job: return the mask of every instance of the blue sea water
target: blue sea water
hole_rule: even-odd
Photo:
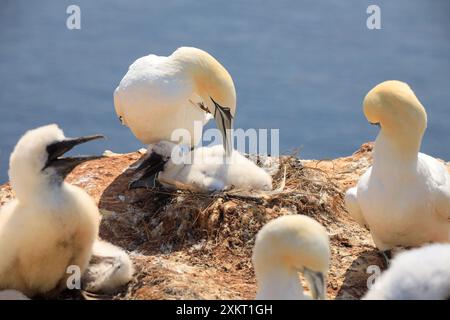
[[[361,102],[366,93],[379,82],[390,79],[399,79],[409,83],[427,109],[429,122],[422,151],[450,161],[450,18],[450,0],[373,0],[308,0],[273,1],[263,0],[228,1],[212,0],[163,1],[47,0],[32,1],[20,0],[1,0],[0,5],[0,182],[6,181],[9,155],[20,136],[28,129],[50,123],[58,123],[68,136],[102,133],[109,137],[107,141],[91,143],[77,148],[77,153],[100,153],[106,149],[121,152],[134,151],[142,146],[126,128],[121,126],[114,112],[112,93],[129,66],[136,58],[151,53],[167,55],[179,46],[188,45],[204,49],[221,61],[234,78],[238,97],[238,111],[235,123],[236,128],[280,128],[281,153],[300,148],[301,158],[332,158],[350,154],[364,142],[375,139],[377,129],[369,125],[362,114]],[[369,30],[366,26],[367,6],[376,3],[381,9],[382,30]],[[66,8],[73,3],[81,8],[81,30],[67,30],[66,25]]]

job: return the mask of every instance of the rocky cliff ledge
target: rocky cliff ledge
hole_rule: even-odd
[[[343,196],[345,190],[354,185],[359,177],[371,164],[372,144],[367,143],[351,156],[332,160],[299,160],[293,157],[285,156],[278,158],[281,170],[273,170],[275,187],[281,185],[286,167],[286,183],[283,191],[272,194],[248,194],[232,191],[216,194],[200,194],[185,190],[173,191],[162,190],[128,190],[128,184],[134,172],[127,168],[142,156],[138,152],[118,155],[110,153],[106,157],[86,163],[78,167],[68,178],[69,182],[85,189],[98,203],[102,216],[100,236],[105,239],[130,251],[136,267],[136,273],[132,282],[115,296],[102,298],[127,299],[253,299],[257,291],[251,260],[251,253],[257,231],[268,221],[281,215],[292,213],[302,213],[314,218],[326,227],[330,235],[332,256],[331,267],[328,277],[328,299],[359,299],[367,290],[366,282],[370,274],[366,273],[368,265],[378,265],[381,269],[385,268],[383,260],[375,248],[368,231],[356,224],[344,209]],[[0,206],[14,196],[8,184],[0,186]],[[270,167],[271,159],[258,159],[261,165]]]

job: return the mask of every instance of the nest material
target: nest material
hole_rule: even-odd
[[[306,166],[299,160],[292,156],[280,158],[279,166],[286,170],[278,170],[273,177],[275,190],[271,192],[251,192],[233,189],[209,194],[191,191],[189,187],[177,185],[185,190],[172,191],[159,188],[149,189],[128,190],[126,181],[130,180],[133,173],[130,169],[123,173],[124,179],[117,178],[111,191],[105,190],[100,201],[100,207],[104,209],[101,236],[127,249],[136,251],[145,256],[153,256],[158,255],[171,256],[176,252],[183,254],[183,260],[194,266],[213,266],[233,270],[238,270],[248,278],[249,285],[254,286],[254,278],[251,260],[251,255],[256,233],[270,220],[285,214],[304,214],[312,217],[327,227],[331,235],[338,235],[341,223],[340,217],[343,211],[343,194],[341,189],[327,172],[317,167]],[[107,210],[113,207],[118,198],[122,205],[112,212]],[[116,194],[115,200],[111,201],[108,192]],[[142,283],[137,283],[134,294],[142,287]],[[252,297],[253,293],[249,292],[245,297]],[[160,270],[154,270],[160,277]],[[102,202],[102,198],[110,200]]]

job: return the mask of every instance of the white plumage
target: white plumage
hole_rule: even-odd
[[[133,63],[115,91],[114,96],[115,110],[122,122],[127,126],[140,141],[146,144],[152,144],[163,140],[192,145],[197,145],[200,141],[202,132],[194,132],[194,121],[198,121],[203,125],[214,115],[219,128],[223,135],[225,130],[231,128],[231,119],[227,122],[222,112],[217,112],[217,105],[229,109],[230,117],[234,117],[236,105],[236,95],[234,85],[231,77],[223,66],[209,54],[199,49],[187,47],[181,47],[168,57],[151,55],[140,58]],[[190,135],[189,139],[171,136],[176,129],[185,129]]]
[[[117,289],[126,284],[131,280],[134,272],[133,265],[127,253],[120,248],[102,240],[99,240],[94,243],[92,257],[89,265],[83,276],[83,286],[86,291],[97,293],[114,293]]]
[[[66,288],[67,267],[71,265],[78,266],[82,272],[86,269],[91,255],[92,245],[97,237],[99,221],[99,212],[93,199],[83,190],[65,182],[59,173],[64,161],[59,158],[63,151],[50,155],[48,147],[52,145],[61,147],[66,139],[62,131],[55,124],[28,131],[20,140],[11,155],[9,173],[11,185],[17,198],[2,207],[0,213],[0,289],[15,289],[30,297],[39,294],[53,293]],[[83,141],[93,140],[93,136]],[[71,166],[76,162],[71,162]]]
[[[252,258],[256,276],[258,288],[256,299],[276,299],[283,300],[312,299],[326,299],[326,282],[330,259],[329,239],[325,228],[313,219],[303,215],[290,215],[277,218],[269,222],[258,232],[254,246]],[[299,281],[298,272],[302,272],[308,282],[312,296],[305,295]]]
[[[369,92],[364,101],[364,112],[369,122],[380,124],[381,130],[375,142],[373,166],[364,173],[356,186],[347,191],[345,199],[347,210],[357,222],[369,228],[376,246],[381,250],[387,250],[397,246],[417,246],[429,242],[448,242],[450,233],[450,179],[444,164],[425,154],[419,153],[422,137],[425,131],[427,119],[425,110],[408,85],[398,81],[388,81],[380,84]]]
[[[381,275],[363,299],[370,300],[446,300],[450,299],[450,245],[446,244],[435,244],[401,253],[392,260],[390,268]]]
[[[201,191],[219,191],[233,186],[238,189],[255,190],[272,190],[272,177],[264,170],[235,150],[234,150],[229,158],[225,158],[225,152],[222,146],[218,145],[210,147],[201,147],[189,152],[184,152],[180,147],[173,143],[169,142],[160,142],[150,147],[148,151],[148,155],[156,154],[162,157],[166,162],[163,169],[159,174],[158,178],[164,185],[164,181],[171,180],[195,187]]]
[[[89,271],[95,270],[95,278],[90,278],[91,288],[97,291],[112,291],[130,280],[133,272],[132,264],[126,253],[117,247],[97,239],[100,217],[98,209],[94,201],[84,190],[64,182],[65,176],[77,165],[94,157],[65,157],[61,156],[78,144],[103,137],[94,136],[75,138],[66,138],[61,130],[55,125],[48,125],[28,132],[20,139],[11,155],[9,173],[11,185],[17,198],[2,207],[0,211],[0,284],[0,298],[22,297],[15,290],[22,292],[30,297],[37,295],[54,295],[67,287],[67,277],[74,275],[69,266],[77,266],[81,276],[87,268],[94,247],[94,258],[110,258],[114,260],[112,265],[98,263],[90,266]]]

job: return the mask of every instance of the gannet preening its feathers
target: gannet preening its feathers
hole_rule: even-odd
[[[61,157],[68,151],[79,144],[104,137],[99,135],[68,139],[56,125],[48,125],[27,132],[18,142],[10,158],[9,178],[16,198],[2,207],[0,213],[0,290],[9,289],[17,290],[30,297],[52,293],[66,288],[67,268],[72,265],[78,266],[82,273],[86,268],[91,255],[92,246],[97,236],[99,224],[99,212],[94,201],[86,192],[79,188],[64,182],[64,177],[77,165],[93,157]]]
[[[450,300],[450,245],[446,244],[433,244],[401,253],[396,256],[392,261],[390,268],[381,275],[370,289],[363,299],[368,300]]]
[[[253,190],[272,190],[272,178],[265,170],[259,167],[236,150],[232,150],[231,156],[225,159],[225,152],[222,146],[218,145],[210,147],[201,147],[188,152],[183,151],[180,146],[170,142],[163,141],[149,147],[147,154],[136,170],[141,173],[141,179],[145,179],[158,173],[158,180],[164,185],[164,181],[174,181],[191,186],[198,191],[208,192],[215,191],[220,191],[232,186],[238,189]],[[139,183],[138,179],[132,183]]]
[[[347,191],[345,199],[347,209],[356,221],[369,228],[376,246],[381,250],[388,250],[398,246],[417,246],[429,242],[449,242],[450,228],[450,178],[445,166],[437,160],[419,151],[423,135],[427,125],[427,116],[424,108],[408,85],[399,81],[386,81],[373,88],[364,99],[364,114],[370,123],[379,124],[381,128],[375,143],[373,154],[373,166],[366,171],[360,179],[357,186]]]
[[[252,257],[258,288],[256,299],[270,299],[289,300],[306,299],[311,298],[304,294],[302,286],[299,281],[298,272],[302,272],[308,282],[313,299],[326,299],[326,281],[330,260],[329,238],[325,228],[313,219],[303,215],[286,215],[271,221],[262,228],[257,234]]]
[[[114,96],[115,110],[122,123],[126,125],[140,141],[146,144],[153,144],[163,140],[187,144],[193,146],[197,145],[201,138],[201,133],[194,136],[194,121],[205,123],[213,116],[217,126],[222,132],[224,148],[230,154],[232,149],[230,131],[236,108],[236,94],[233,80],[227,71],[216,59],[206,52],[199,49],[188,47],[181,47],[167,57],[163,56],[150,55],[140,58],[133,63],[115,91]],[[172,133],[178,129],[186,129],[191,135],[191,141],[173,141]]]

